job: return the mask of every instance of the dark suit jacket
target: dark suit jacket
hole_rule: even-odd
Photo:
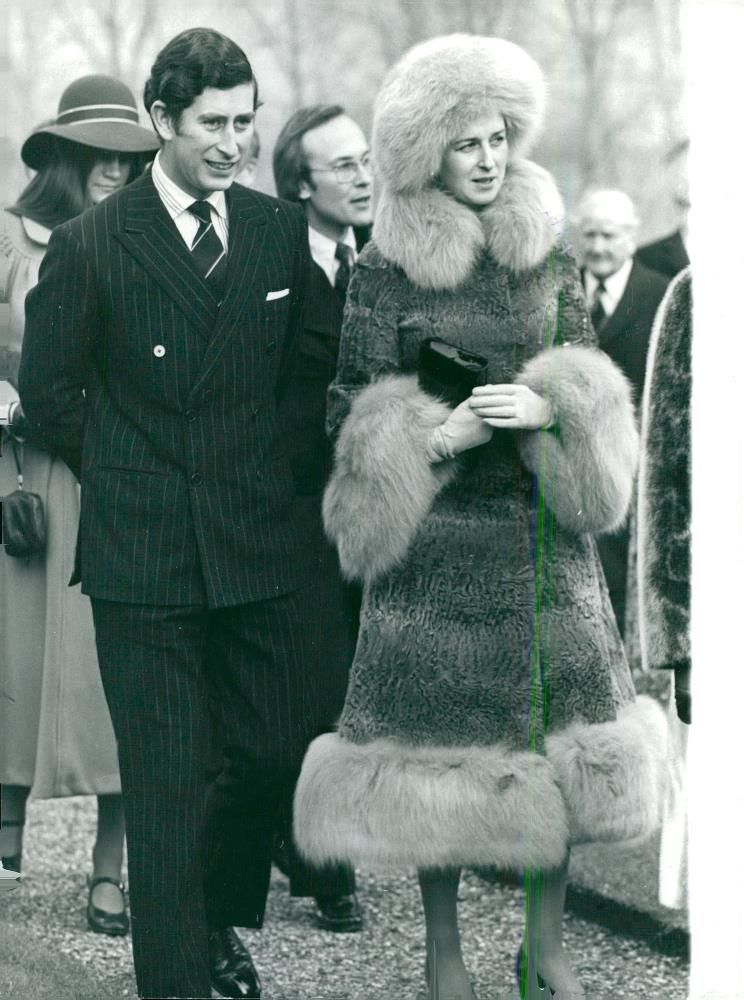
[[[227,194],[229,221],[228,279],[222,306],[196,269],[186,245],[166,211],[148,174],[76,219],[54,230],[37,284],[29,296],[20,379],[21,400],[41,444],[64,459],[82,481],[80,549],[83,591],[96,598],[137,603],[230,606],[291,591],[298,585],[298,533],[292,509],[293,486],[288,454],[285,395],[299,341],[309,251],[302,209],[236,185]],[[268,293],[288,290],[288,294],[267,299]]]
[[[599,346],[620,366],[633,385],[635,402],[640,405],[645,371],[647,350],[654,317],[668,284],[667,278],[647,268],[635,259],[623,295],[615,310],[598,331]]]
[[[639,248],[636,253],[636,258],[647,267],[671,278],[690,264],[680,231],[675,232],[663,238]]]

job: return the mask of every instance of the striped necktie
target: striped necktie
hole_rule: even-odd
[[[224,293],[227,268],[227,253],[221,241],[214,228],[211,217],[211,205],[206,201],[195,201],[190,205],[188,210],[199,220],[199,227],[190,251],[198,269],[220,300]]]

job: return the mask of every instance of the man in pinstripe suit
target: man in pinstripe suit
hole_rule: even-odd
[[[49,450],[61,455],[81,480],[82,504],[78,560],[83,589],[92,599],[101,672],[118,742],[127,827],[134,959],[139,991],[145,997],[260,996],[258,977],[232,926],[260,927],[268,888],[271,842],[280,805],[295,777],[308,737],[308,704],[298,612],[300,566],[284,405],[301,327],[305,274],[310,265],[302,210],[233,184],[253,129],[258,90],[248,60],[234,42],[205,28],[177,35],[158,55],[145,90],[145,102],[163,145],[150,173],[53,233],[36,290],[29,296],[19,391],[34,432]],[[223,770],[205,802],[204,772],[210,722],[217,724],[225,750]]]

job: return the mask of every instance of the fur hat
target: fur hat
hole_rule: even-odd
[[[542,263],[559,236],[564,214],[561,198],[549,173],[523,157],[532,148],[542,121],[546,90],[541,69],[523,49],[502,39],[456,34],[427,41],[412,48],[388,74],[376,101],[373,128],[373,146],[379,182],[373,241],[384,258],[400,267],[414,284],[428,289],[454,289],[467,279],[484,249],[497,263],[517,273]],[[507,168],[497,198],[477,214],[442,189],[437,182],[445,149],[469,120],[499,111],[505,119],[509,144]]]
[[[387,188],[396,193],[414,193],[425,188],[439,171],[445,148],[455,137],[464,119],[499,111],[506,121],[511,156],[528,155],[542,121],[545,97],[544,77],[536,62],[520,47],[502,39],[455,34],[426,41],[412,48],[391,70],[383,83],[375,104],[372,142],[378,168]]]

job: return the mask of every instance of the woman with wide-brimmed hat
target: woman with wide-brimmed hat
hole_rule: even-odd
[[[574,260],[556,238],[562,205],[550,175],[526,158],[543,115],[544,89],[540,68],[521,48],[502,40],[459,35],[428,41],[410,51],[386,78],[375,105],[373,148],[381,189],[372,242],[362,252],[349,290],[336,379],[329,396],[329,424],[337,436],[335,469],[324,499],[324,517],[347,576],[366,583],[359,640],[339,729],[312,742],[296,792],[295,819],[298,846],[315,864],[348,861],[360,866],[417,867],[425,912],[429,997],[475,997],[460,952],[456,905],[460,868],[472,865],[524,870],[528,916],[520,963],[523,993],[537,998],[542,980],[562,999],[585,995],[560,942],[570,845],[584,841],[629,839],[649,834],[658,824],[666,751],[665,717],[654,701],[636,698],[592,537],[622,524],[631,498],[638,441],[629,387],[621,372],[595,345]],[[482,382],[447,404],[429,390],[434,372],[445,394],[476,372]]]
[[[127,933],[128,921],[121,882],[124,830],[115,742],[98,670],[90,605],[78,588],[67,588],[73,569],[79,510],[79,487],[72,473],[60,459],[16,438],[22,438],[22,426],[1,429],[0,497],[12,492],[18,483],[13,444],[23,465],[24,489],[41,494],[47,521],[47,551],[22,559],[10,557],[0,545],[0,782],[2,786],[2,825],[0,847],[4,868],[19,870],[27,799],[83,794],[98,795],[98,825],[88,897],[87,920],[93,930],[114,935]],[[35,284],[52,228],[98,203],[136,177],[160,145],[153,131],[139,125],[135,101],[128,87],[110,76],[90,75],[70,83],[61,96],[56,119],[36,129],[23,144],[21,157],[36,173],[14,205],[4,211],[0,223],[0,296],[9,306],[9,325],[0,335],[0,379],[15,379],[23,340],[25,295]]]

